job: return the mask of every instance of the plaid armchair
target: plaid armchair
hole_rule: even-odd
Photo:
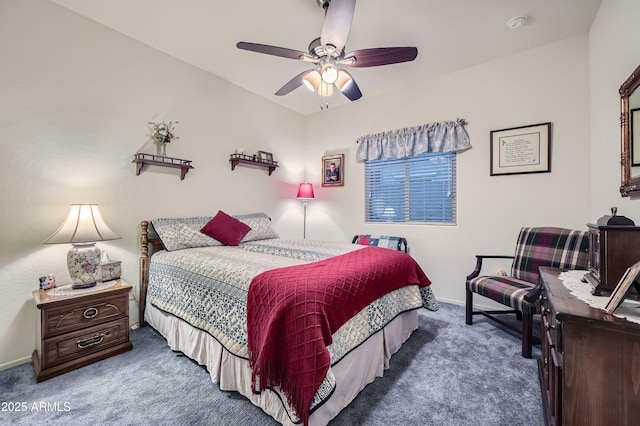
[[[514,256],[494,256],[476,255],[476,268],[466,279],[466,324],[471,325],[473,315],[480,314],[522,335],[522,357],[531,358],[533,339],[532,333],[533,315],[540,313],[539,295],[540,291],[539,274],[538,267],[547,266],[568,269],[587,269],[588,257],[588,232],[550,227],[541,227],[535,228],[523,227],[519,235]],[[483,259],[513,259],[510,276],[480,276]],[[473,292],[512,308],[508,310],[473,310]],[[500,319],[495,315],[515,313],[518,320],[523,320],[521,329]]]

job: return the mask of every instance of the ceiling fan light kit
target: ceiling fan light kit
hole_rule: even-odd
[[[325,16],[321,32],[321,36],[310,43],[308,53],[286,48],[255,43],[239,42],[235,45],[240,49],[307,62],[314,64],[315,68],[303,72],[297,75],[278,90],[274,95],[283,96],[303,85],[311,91],[317,92],[323,97],[332,96],[334,83],[338,90],[353,102],[363,96],[352,75],[338,66],[364,67],[372,67],[412,61],[417,57],[417,47],[396,47],[361,49],[345,54],[345,43],[349,33],[354,13],[356,0],[316,0],[317,4],[325,10]]]

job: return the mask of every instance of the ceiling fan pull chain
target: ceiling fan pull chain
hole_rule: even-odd
[[[328,102],[325,102],[325,97],[324,92],[321,92],[321,102],[320,109],[321,111],[325,110],[329,108],[329,106]]]

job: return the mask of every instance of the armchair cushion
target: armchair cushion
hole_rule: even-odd
[[[534,314],[539,313],[540,305],[538,302],[531,303],[525,300],[524,296],[536,286],[531,283],[511,277],[495,276],[482,276],[469,280],[468,285],[468,289],[473,292],[489,298],[502,304],[510,307],[525,314]]]

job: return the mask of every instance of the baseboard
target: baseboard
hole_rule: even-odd
[[[31,362],[31,357],[29,356],[24,358],[23,358],[9,362],[4,364],[0,364],[0,371],[2,371],[19,365]]]
[[[493,310],[503,308],[507,308],[503,305],[497,304],[489,305],[478,303],[474,298],[474,305],[473,303],[474,310]],[[465,306],[465,303],[458,300],[439,297],[436,294],[436,299],[440,302],[447,303],[460,306]],[[479,295],[474,294],[475,297]]]
[[[456,305],[460,306],[464,306],[464,302],[460,302],[459,300],[445,298],[439,297],[436,294],[436,300],[439,300],[437,301],[442,302]]]

